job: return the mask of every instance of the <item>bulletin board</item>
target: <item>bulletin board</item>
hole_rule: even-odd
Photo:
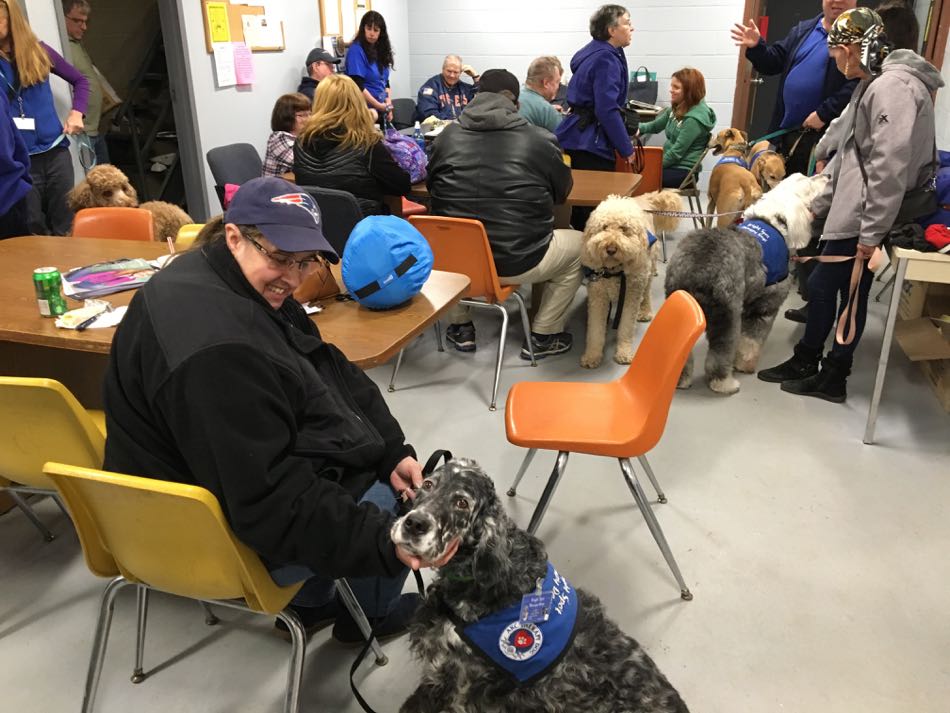
[[[213,52],[212,42],[246,42],[242,20],[242,16],[262,16],[267,14],[266,7],[256,5],[232,4],[230,0],[200,0],[202,5],[206,44],[206,49],[209,54]],[[276,20],[279,24],[279,43],[276,39],[268,45],[248,44],[250,51],[281,51],[285,49],[284,30],[282,22]]]

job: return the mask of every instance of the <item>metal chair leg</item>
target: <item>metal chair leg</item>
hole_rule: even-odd
[[[394,383],[398,372],[401,366],[401,363],[403,358],[404,350],[400,350],[397,357],[391,376],[390,382],[388,388],[388,392],[394,392],[395,388]]]
[[[132,583],[119,576],[109,582],[102,595],[100,602],[100,611],[97,621],[82,707],[82,713],[91,713],[94,703],[105,655],[107,642],[113,614],[116,595],[124,587]]]
[[[493,305],[500,311],[502,318],[502,326],[498,345],[496,365],[491,400],[489,410],[496,411],[496,404],[505,347],[509,320],[507,312],[502,305]],[[530,333],[528,338],[530,342]]]
[[[669,547],[668,543],[637,478],[629,459],[621,458],[619,461],[624,478],[651,532],[675,578],[680,588],[680,595],[682,599],[689,601],[693,596],[686,585],[678,566]]]
[[[569,455],[568,451],[560,451],[557,456],[556,463],[543,492],[540,500],[533,514],[527,530],[528,533],[533,535],[537,530],[566,467]]]
[[[527,452],[511,486],[507,492],[508,497],[514,497],[516,494],[516,489],[537,452],[537,449],[533,448]]]
[[[349,584],[345,579],[339,579],[335,581],[337,592],[351,616],[357,624],[365,639],[369,640],[372,635],[372,628],[367,618]],[[371,647],[376,658],[376,664],[382,666],[388,664],[388,657],[384,654],[378,641],[374,637]]]
[[[139,584],[136,588],[137,610],[137,624],[136,647],[135,664],[131,680],[132,683],[137,684],[143,682],[147,676],[144,672],[143,664],[149,590],[147,586]]]
[[[875,302],[880,302],[883,295],[888,289],[888,288],[892,287],[897,277],[896,271],[894,271],[894,274],[892,274],[884,285],[874,298]]]
[[[667,262],[667,257],[666,236],[665,231],[660,231],[659,236],[661,246],[662,262],[665,263]]]
[[[277,613],[277,617],[286,624],[291,636],[291,652],[284,709],[284,713],[297,713],[299,706],[299,697],[302,680],[306,645],[306,633],[296,613],[288,608]]]
[[[208,626],[213,626],[220,623],[220,619],[215,614],[207,602],[201,601],[200,604],[205,614],[205,624]]]
[[[7,491],[14,503],[33,524],[41,533],[46,542],[50,542],[54,540],[55,536],[39,519],[28,503],[17,493],[13,490],[7,490]]]
[[[433,326],[434,328],[437,344],[437,349],[440,353],[445,351],[442,334],[441,324],[441,320],[436,320]]]
[[[533,342],[531,338],[530,324],[526,305],[522,296],[516,290],[513,294],[518,303],[521,319],[526,341],[531,359],[531,366],[537,367],[537,363],[534,355]]]
[[[645,455],[640,455],[638,460],[646,473],[653,487],[657,494],[659,503],[664,504],[668,502],[666,497],[657,480]]]

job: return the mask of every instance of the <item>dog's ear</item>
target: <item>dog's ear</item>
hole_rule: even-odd
[[[757,160],[752,166],[750,170],[755,180],[758,184],[764,188],[763,183],[763,170],[765,165],[765,161],[761,160]]]
[[[83,180],[67,193],[67,202],[71,210],[76,211],[85,208],[94,207],[92,191],[87,180]]]

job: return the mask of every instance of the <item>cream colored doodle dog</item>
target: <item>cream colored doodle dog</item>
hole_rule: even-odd
[[[649,246],[648,233],[675,229],[678,218],[659,216],[653,217],[644,210],[678,211],[682,209],[679,195],[672,191],[660,191],[633,198],[612,195],[598,205],[589,218],[584,231],[581,262],[592,271],[588,283],[588,317],[586,349],[579,362],[584,368],[597,368],[602,362],[611,303],[621,313],[613,359],[618,363],[629,364],[634,354],[633,339],[636,321],[649,321],[653,317],[650,296],[650,285],[654,271],[654,248]],[[621,279],[625,280],[623,301],[620,305]]]

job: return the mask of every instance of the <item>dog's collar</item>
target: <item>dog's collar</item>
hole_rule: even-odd
[[[621,265],[612,269],[602,268],[598,270],[591,270],[589,277],[589,281],[595,281],[603,279],[620,278],[623,274],[623,269]]]
[[[749,169],[749,164],[740,156],[724,156],[718,161],[716,165],[729,164],[734,164],[738,165],[747,170]]]
[[[748,160],[748,164],[750,167],[754,165],[758,158],[764,154],[776,154],[778,153],[771,149],[763,149],[751,155],[753,156]]]

